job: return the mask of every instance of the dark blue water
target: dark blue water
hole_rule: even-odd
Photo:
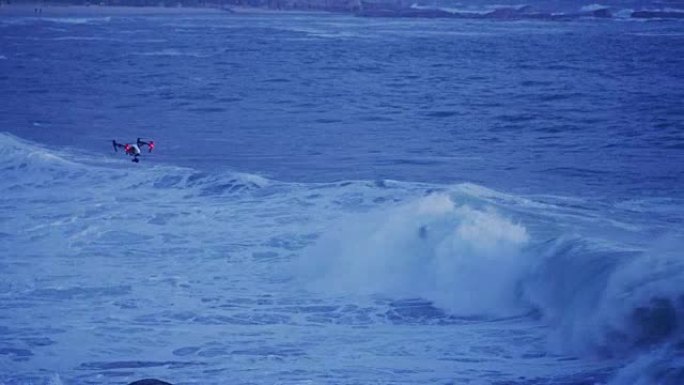
[[[220,168],[252,172],[287,181],[328,181],[348,179],[389,179],[436,182],[470,181],[508,190],[593,195],[669,195],[680,189],[684,171],[682,126],[684,90],[684,38],[680,22],[579,21],[570,23],[534,22],[487,22],[365,19],[342,16],[211,16],[199,17],[101,18],[70,24],[46,20],[3,25],[0,89],[5,97],[0,110],[1,127],[28,139],[104,152],[112,138],[155,137],[160,143],[158,161],[208,169]]]
[[[0,384],[124,384],[147,376],[179,384],[679,384],[683,382],[684,238],[684,22],[581,19],[569,22],[372,19],[340,15],[195,13],[136,16],[60,15],[48,18],[0,16]],[[111,139],[132,142],[138,137],[154,139],[157,147],[137,164],[111,147]]]

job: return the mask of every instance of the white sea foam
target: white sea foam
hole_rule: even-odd
[[[54,374],[52,375],[47,382],[47,385],[64,385],[64,384],[59,375],[60,374]]]
[[[609,7],[601,4],[595,3],[593,4],[585,5],[580,8],[581,13],[582,12],[590,12],[611,8]]]
[[[107,23],[111,22],[111,17],[43,17],[45,18],[35,19],[33,20],[42,20],[55,23],[70,24],[88,24],[103,23]]]
[[[410,297],[422,297],[434,302],[438,306],[459,315],[509,315],[511,311],[515,312],[515,287],[527,265],[523,251],[529,237],[524,227],[509,220],[492,210],[481,210],[457,204],[447,194],[434,194],[394,208],[350,218],[323,238],[314,250],[304,259],[319,289],[370,294],[381,294],[395,298]]]
[[[616,247],[609,242],[597,243],[572,230],[597,220],[583,201],[545,195],[543,202],[470,184],[445,186],[393,181],[352,181],[316,184],[283,183],[248,174],[228,172],[213,173],[162,165],[133,164],[116,152],[108,159],[49,148],[0,133],[1,192],[4,210],[0,228],[0,246],[14,250],[2,258],[4,278],[0,291],[7,305],[21,307],[22,312],[10,314],[14,323],[28,322],[38,335],[56,339],[55,332],[21,317],[44,317],[59,310],[68,315],[51,326],[64,331],[49,350],[90,379],[102,371],[98,364],[123,351],[138,360],[156,351],[122,336],[151,340],[161,328],[174,337],[168,351],[179,351],[212,368],[236,368],[254,357],[276,357],[290,369],[300,369],[312,376],[311,360],[337,353],[340,368],[359,367],[358,351],[365,351],[364,363],[383,357],[396,357],[387,367],[416,369],[410,378],[421,384],[436,378],[451,378],[454,360],[462,360],[474,381],[488,382],[483,366],[497,369],[503,378],[516,378],[529,368],[543,378],[590,368],[590,357],[612,354],[627,364],[613,384],[646,383],[679,362],[676,340],[681,340],[682,307],[678,303],[682,286],[681,237],[665,238],[649,248]],[[524,313],[537,308],[541,321],[524,318],[518,323],[430,328],[430,321],[449,323],[451,315],[510,316]],[[558,350],[581,357],[567,366],[545,348],[542,337],[548,331]],[[63,341],[74,341],[85,327],[99,331],[80,343],[82,353],[74,352]],[[330,342],[309,346],[291,332],[313,325],[304,339]],[[386,380],[388,374],[364,371],[359,375],[368,380]],[[240,336],[224,335],[225,344],[216,343],[216,335],[235,329]],[[10,328],[5,334],[14,339],[22,332]],[[46,356],[39,348],[31,350],[37,360]],[[325,361],[323,373],[338,364]],[[63,377],[65,384],[74,373],[69,370]],[[411,334],[401,329],[412,321]],[[275,379],[264,373],[262,383]],[[145,326],[131,331],[125,325]],[[649,207],[637,201],[640,211]]]
[[[169,49],[164,49],[156,51],[140,52],[135,55],[148,56],[167,56],[171,57],[178,56],[186,56],[190,57],[203,58],[211,56],[209,55],[201,54],[197,52],[180,50],[179,49],[167,48]]]

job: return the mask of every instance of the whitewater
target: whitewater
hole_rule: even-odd
[[[681,21],[577,20],[570,22],[369,19],[325,14],[200,14],[31,17],[0,17],[0,379],[0,384],[122,384],[153,377],[177,384],[677,384],[684,382],[684,125],[684,25]],[[154,138],[157,147],[137,164],[111,147],[111,140],[134,142],[136,137]]]

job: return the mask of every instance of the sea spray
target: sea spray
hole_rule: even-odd
[[[529,239],[526,229],[501,215],[491,208],[474,208],[465,204],[459,205],[446,193],[429,195],[400,206],[348,218],[339,228],[324,235],[316,246],[303,257],[305,274],[315,282],[311,286],[316,289],[348,294],[379,294],[393,298],[406,298],[421,297],[452,314],[500,316],[519,312],[516,286],[531,264],[523,250]]]

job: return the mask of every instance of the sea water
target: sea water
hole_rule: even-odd
[[[684,194],[684,23],[665,20],[486,21],[358,18],[339,14],[214,14],[87,17],[2,17],[0,25],[0,384],[124,384],[147,376],[178,384],[680,384],[684,379]],[[111,140],[133,143],[138,137],[156,140],[154,153],[144,151],[138,164],[111,147]]]

